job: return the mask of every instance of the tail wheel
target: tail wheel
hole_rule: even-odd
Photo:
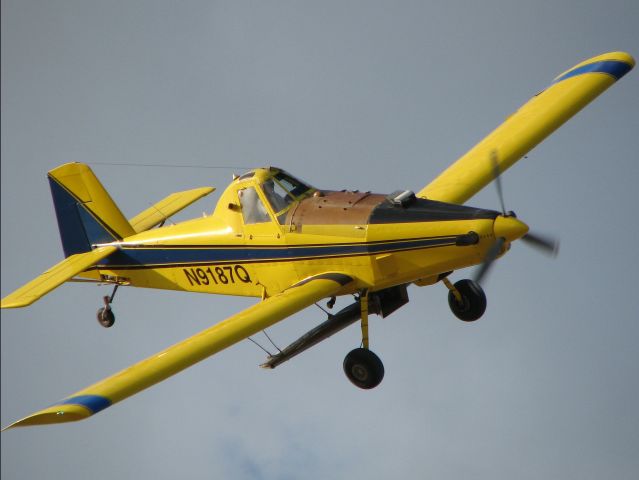
[[[461,296],[461,301],[458,301],[452,291],[449,292],[448,301],[450,308],[456,317],[464,321],[469,322],[479,319],[485,312],[487,304],[486,296],[481,286],[475,281],[467,279],[463,279],[454,284],[454,288],[458,291]]]
[[[114,324],[115,320],[115,316],[111,308],[107,307],[100,307],[97,312],[97,319],[100,324],[101,325],[106,328],[110,328]]]
[[[356,386],[363,389],[371,389],[380,384],[384,376],[384,366],[378,356],[368,349],[358,348],[348,353],[344,359],[343,366],[345,373],[349,380]]]

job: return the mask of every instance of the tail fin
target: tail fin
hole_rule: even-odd
[[[80,163],[69,163],[51,170],[48,175],[60,233],[65,256],[91,251],[94,244],[113,242],[134,234],[134,230],[92,171],[87,165]]]

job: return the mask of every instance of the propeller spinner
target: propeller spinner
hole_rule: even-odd
[[[501,180],[501,172],[499,167],[497,151],[493,150],[490,157],[493,168],[493,176],[501,208],[502,214],[495,219],[494,228],[495,241],[487,252],[483,262],[479,267],[474,276],[474,280],[479,284],[483,280],[493,263],[502,252],[506,245],[515,240],[520,239],[528,245],[547,255],[554,257],[558,254],[559,242],[556,238],[531,232],[526,224],[518,220],[514,212],[510,211],[506,211],[502,185]]]

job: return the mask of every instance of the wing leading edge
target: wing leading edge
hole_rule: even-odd
[[[634,67],[636,61],[626,52],[612,52],[586,60],[556,77],[550,86],[532,98],[498,127],[418,193],[417,196],[445,202],[463,204],[492,180],[494,176],[494,166],[490,156],[495,152],[499,166],[499,172],[503,172]]]
[[[305,280],[211,327],[105,379],[49,407],[34,413],[6,427],[5,429],[21,426],[41,425],[75,421],[84,419],[175,374],[200,361],[274,324],[324,298],[338,294],[354,279],[341,273],[326,273]]]

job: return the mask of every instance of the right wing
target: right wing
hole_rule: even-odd
[[[23,307],[31,304],[46,294],[98,262],[118,249],[114,246],[104,246],[86,253],[79,253],[70,256],[17,290],[7,296],[1,300],[1,308],[12,308]]]
[[[137,215],[128,221],[136,232],[139,233],[150,229],[159,224],[199,199],[213,192],[216,189],[212,187],[203,187],[185,191],[173,193]]]
[[[322,299],[338,294],[354,280],[350,276],[338,273],[326,273],[309,278],[203,331],[152,356],[58,402],[51,406],[34,413],[10,425],[4,429],[21,426],[40,425],[76,421],[86,418],[126,398],[163,380],[212,355],[264,329]]]
[[[496,129],[420,191],[417,196],[445,202],[462,204],[494,179],[494,162],[490,160],[494,151],[498,164],[499,171],[503,172],[624,75],[633,68],[635,63],[633,57],[624,52],[612,52],[592,58],[581,63],[556,77],[550,86],[535,96],[507,119]]]

